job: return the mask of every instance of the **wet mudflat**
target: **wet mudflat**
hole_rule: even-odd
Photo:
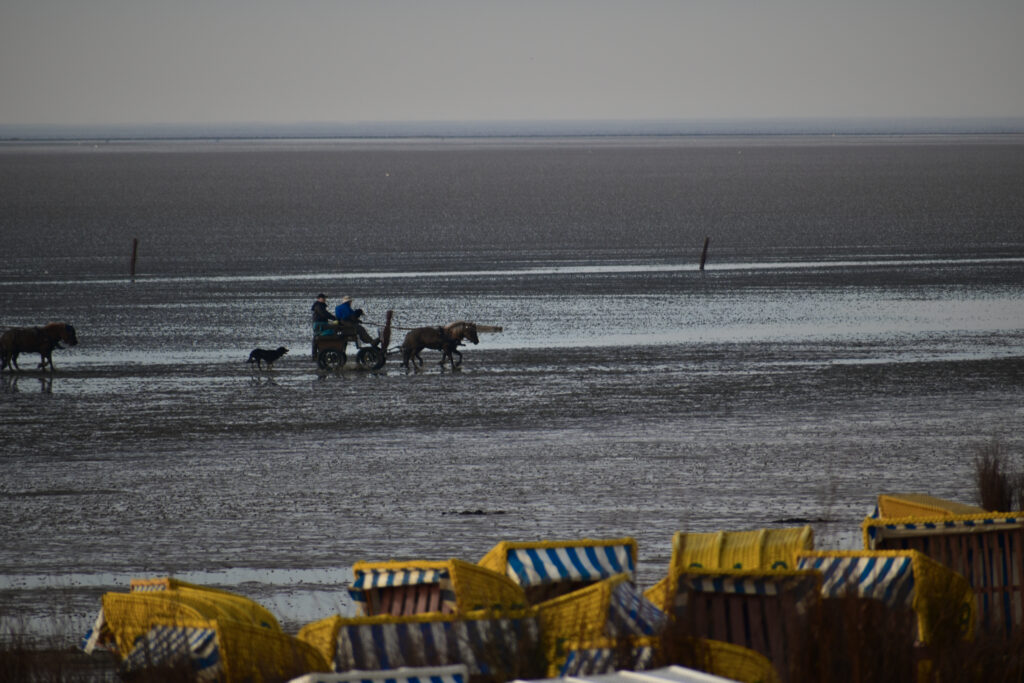
[[[398,295],[399,284],[364,302],[370,311],[394,308],[399,326],[414,315],[440,318],[444,304],[504,330],[462,349],[466,359],[458,371],[438,367],[439,353],[426,350],[423,370],[406,372],[394,347],[382,371],[323,372],[311,359],[304,311],[310,301],[287,293],[302,284],[282,280],[280,298],[257,295],[269,310],[249,329],[227,323],[222,289],[238,290],[239,283],[192,283],[188,293],[153,304],[164,285],[141,282],[123,290],[143,303],[121,303],[122,316],[109,323],[112,300],[81,309],[78,348],[57,351],[53,376],[32,371],[3,376],[5,455],[3,526],[7,542],[0,556],[4,613],[84,626],[104,590],[124,589],[132,576],[171,575],[237,590],[264,602],[293,627],[350,607],[344,586],[355,560],[456,557],[475,561],[499,540],[633,536],[640,542],[640,581],[653,584],[667,567],[673,533],[811,523],[820,547],[860,547],[858,526],[880,492],[918,491],[971,502],[973,449],[989,437],[1017,443],[1022,401],[1024,304],[1017,284],[988,282],[993,268],[1012,278],[1019,262],[978,265],[990,276],[951,295],[947,286],[920,286],[909,298],[902,288],[836,284],[836,273],[818,273],[819,284],[748,288],[746,274],[711,282],[692,272],[672,276],[704,288],[700,298],[631,272],[604,278],[618,294],[542,294],[513,297],[469,290],[440,302]],[[256,372],[244,362],[250,347],[280,345],[292,349],[271,371]],[[61,295],[75,297],[71,291],[112,286],[78,284]]]
[[[632,536],[640,543],[639,579],[645,587],[663,576],[675,531],[733,530],[811,523],[818,547],[860,547],[859,524],[882,492],[916,491],[973,503],[973,449],[994,437],[1020,452],[1024,400],[1024,250],[1019,241],[1021,144],[771,145],[725,142],[704,145],[492,146],[234,150],[122,149],[101,155],[59,151],[0,153],[3,227],[16,226],[0,280],[0,327],[66,319],[78,328],[79,346],[55,351],[53,375],[33,371],[34,357],[20,358],[25,371],[0,377],[0,618],[25,630],[79,637],[96,613],[102,592],[127,589],[129,578],[166,575],[234,590],[264,602],[290,629],[351,607],[344,586],[358,560],[479,558],[499,540]],[[310,358],[309,307],[316,292],[355,296],[373,324],[395,310],[395,346],[406,328],[467,319],[504,328],[467,348],[461,370],[441,370],[430,350],[423,371],[405,371],[394,352],[380,372],[321,372]],[[139,230],[147,269],[131,283],[119,250]],[[253,347],[291,349],[272,371],[254,372],[244,361]],[[712,265],[700,274],[695,261],[704,235],[716,228]]]

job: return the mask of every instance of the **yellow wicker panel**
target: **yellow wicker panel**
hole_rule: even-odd
[[[923,494],[907,493],[909,494],[880,494],[877,501],[879,516],[885,518],[918,517],[924,516],[933,517],[949,517],[955,515],[986,513],[984,509],[979,507],[942,499]]]
[[[498,573],[507,574],[507,559],[508,551],[511,545],[509,541],[501,541],[488,552],[477,564],[482,567]]]
[[[200,598],[216,603],[221,611],[221,615],[243,623],[250,623],[275,630],[281,630],[276,618],[271,612],[254,600],[228,591],[190,583],[167,577],[149,579],[131,579],[130,588],[131,592],[176,591],[182,595],[195,595]]]
[[[673,548],[672,565],[677,567],[684,568],[696,567],[701,568],[720,568],[721,549],[724,538],[724,532],[702,533],[691,533],[677,532],[673,538]]]
[[[627,574],[620,574],[610,578],[542,603],[536,607],[540,628],[541,646],[549,666],[548,676],[557,676],[570,650],[566,644],[572,642],[588,642],[606,638],[605,629],[612,592],[617,585],[630,579]]]
[[[760,569],[796,569],[796,552],[813,549],[813,528],[809,525],[799,527],[767,530],[764,540]]]
[[[481,566],[455,559],[449,560],[451,581],[456,597],[460,613],[481,609],[498,610],[520,610],[526,607],[526,595],[522,587],[503,574]]]
[[[930,641],[936,629],[943,628],[944,619],[955,619],[957,629],[961,637],[968,640],[973,639],[975,626],[977,619],[977,607],[974,592],[966,578],[940,563],[917,551],[912,551],[914,570],[918,588],[914,603],[914,608],[918,615],[919,630],[922,640]]]
[[[536,607],[543,638],[549,636],[565,639],[588,640],[604,636],[604,632],[612,590],[619,584],[628,580],[628,575],[621,574],[540,604]]]
[[[775,668],[767,657],[754,650],[730,643],[702,638],[700,647],[707,657],[706,672],[742,683],[780,683],[780,678]]]
[[[314,648],[328,663],[332,662],[339,629],[342,622],[342,617],[335,615],[303,626],[300,630],[297,637]]]
[[[813,530],[808,526],[780,529],[762,529],[747,531],[696,533],[677,532],[673,538],[673,549],[672,566],[678,570],[693,568],[716,569],[794,569],[796,551],[813,548]]]
[[[722,534],[722,538],[718,563],[714,568],[749,569],[762,567],[762,552],[767,534],[766,529],[744,532],[731,532]]]
[[[107,626],[114,635],[118,649],[124,656],[131,650],[136,639],[149,631],[153,624],[170,625],[182,625],[190,622],[203,621],[215,621],[220,614],[216,607],[203,601],[185,599],[181,597],[162,592],[158,593],[107,593],[102,596],[101,603]]]
[[[646,590],[643,594],[645,598],[667,614],[670,611],[673,594],[670,577],[665,576],[655,584]]]
[[[251,681],[277,681],[288,680],[306,673],[330,671],[329,660],[313,645],[284,633],[248,624],[218,622],[218,637],[228,683],[239,683]]]
[[[447,582],[455,596],[456,612],[460,614],[479,609],[515,610],[525,608],[526,598],[523,589],[503,573],[499,573],[479,565],[452,558],[442,561],[413,561],[357,562],[352,566],[355,574],[388,571],[447,571],[449,578]]]

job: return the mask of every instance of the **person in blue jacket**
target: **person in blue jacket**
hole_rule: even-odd
[[[379,339],[373,339],[359,321],[363,314],[363,309],[353,309],[352,304],[352,299],[349,295],[342,298],[340,305],[336,306],[334,315],[337,320],[340,327],[347,333],[357,335],[359,340],[372,345],[378,345]]]

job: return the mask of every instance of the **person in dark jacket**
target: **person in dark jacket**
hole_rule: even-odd
[[[321,335],[330,330],[330,321],[337,320],[336,316],[328,310],[326,300],[326,295],[320,292],[311,307],[313,331],[314,337],[312,355],[315,360],[317,356],[317,350],[316,337]]]

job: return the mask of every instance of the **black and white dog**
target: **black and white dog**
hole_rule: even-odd
[[[288,349],[282,346],[274,350],[270,350],[258,348],[252,350],[248,358],[247,363],[257,363],[258,368],[262,369],[264,361],[268,369],[272,368],[274,362],[287,353]]]

